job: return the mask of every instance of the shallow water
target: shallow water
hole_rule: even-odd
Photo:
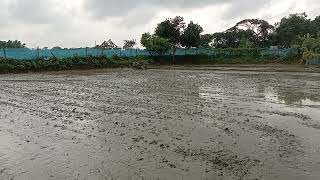
[[[136,71],[125,69],[116,70],[88,71],[10,75],[0,75],[0,179],[34,180],[38,179],[175,179],[297,179],[320,179],[320,74],[312,73],[272,73],[228,71],[224,72],[181,70],[158,70]]]

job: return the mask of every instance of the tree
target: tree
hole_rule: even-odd
[[[135,39],[131,39],[133,40],[124,40],[124,44],[123,49],[128,49],[132,48],[137,44]]]
[[[9,41],[5,42],[7,41],[0,41],[0,48],[26,48],[26,44],[21,42],[22,41],[14,40],[15,41],[10,40]]]
[[[177,48],[181,46],[181,37],[183,33],[185,26],[184,18],[179,16],[174,17],[176,18],[170,19],[170,18],[158,24],[155,30],[155,35],[162,38],[167,39],[171,45],[171,53],[174,65],[175,63],[175,53]]]
[[[194,47],[199,47],[201,42],[201,33],[203,32],[203,28],[198,24],[195,24],[191,21],[188,25],[186,29],[184,30],[182,35],[181,36],[181,45],[184,47],[189,48],[187,49]]]
[[[223,32],[221,32],[213,34],[213,46],[216,48],[238,48],[240,44],[240,42],[242,38],[246,38],[250,40],[250,42],[252,38],[251,33],[248,32],[237,28],[238,27],[233,27]]]
[[[205,48],[209,48],[213,46],[213,42],[214,36],[211,34],[203,34],[205,35],[200,35],[200,45],[198,46]]]
[[[318,59],[320,56],[320,38],[314,38],[308,37],[306,38],[305,38],[302,45],[303,55],[303,60],[311,59],[316,58]]]
[[[253,48],[255,46],[253,42],[252,43],[249,39],[245,38],[242,38],[239,43],[239,48]]]
[[[107,49],[115,49],[119,47],[114,43],[113,42],[110,38],[108,41],[104,41],[102,44],[97,46],[98,48]]]
[[[320,38],[312,38],[308,37],[310,38],[305,38],[305,39],[302,45],[303,50],[306,51],[313,53],[320,53]]]
[[[236,24],[234,28],[242,29],[243,30],[247,32],[247,35],[251,35],[253,39],[253,41],[257,47],[265,47],[271,45],[268,43],[269,37],[269,36],[274,30],[274,26],[270,25],[267,21],[260,19],[244,19]]]
[[[308,34],[312,34],[312,29],[311,22],[310,18],[309,20],[306,13],[302,13],[300,14],[291,14],[287,17],[282,18],[280,22],[276,24],[276,36],[277,44],[283,47],[289,47],[294,44],[299,36],[302,37],[307,35]]]
[[[52,50],[62,50],[62,48],[58,46],[54,46],[56,47],[52,47]]]
[[[172,46],[168,39],[163,38],[155,35],[151,35],[150,33],[144,33],[141,38],[141,43],[151,55],[157,56],[161,56],[165,54],[165,53],[169,51]]]
[[[319,39],[320,35],[320,16],[318,16],[311,22],[312,24],[312,28],[314,32],[311,34],[315,37],[318,37]]]

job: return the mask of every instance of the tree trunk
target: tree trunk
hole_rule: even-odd
[[[177,49],[174,45],[172,48],[172,59],[173,65],[176,65],[176,61],[175,57],[176,49]]]

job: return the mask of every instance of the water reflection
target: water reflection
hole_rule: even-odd
[[[320,101],[319,96],[317,96],[313,94],[301,92],[296,92],[298,91],[293,92],[280,90],[275,90],[277,91],[269,91],[265,93],[266,102],[267,101],[275,102],[288,105],[294,105],[313,106],[320,106]]]
[[[259,85],[255,86],[250,86],[254,88],[249,88],[239,87],[237,88],[233,87],[229,87],[229,85],[224,86],[210,85],[204,85],[199,87],[199,94],[200,98],[213,102],[222,101],[228,101],[229,103],[235,101],[238,103],[241,101],[257,101],[260,99],[264,99],[264,101],[274,103],[290,105],[313,106],[320,106],[320,97],[317,91],[309,91],[305,89],[301,88],[301,89],[293,87],[291,88],[285,87],[269,86]]]

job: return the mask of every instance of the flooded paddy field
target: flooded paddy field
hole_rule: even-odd
[[[128,69],[115,69],[115,70],[89,71],[9,75],[0,75],[0,180],[31,180],[59,179],[99,180],[111,179],[115,180],[156,179],[162,180],[225,179],[247,179],[316,180],[320,179],[320,74],[315,73],[289,72],[212,71],[192,70],[174,70],[156,69],[144,71],[136,71]]]

